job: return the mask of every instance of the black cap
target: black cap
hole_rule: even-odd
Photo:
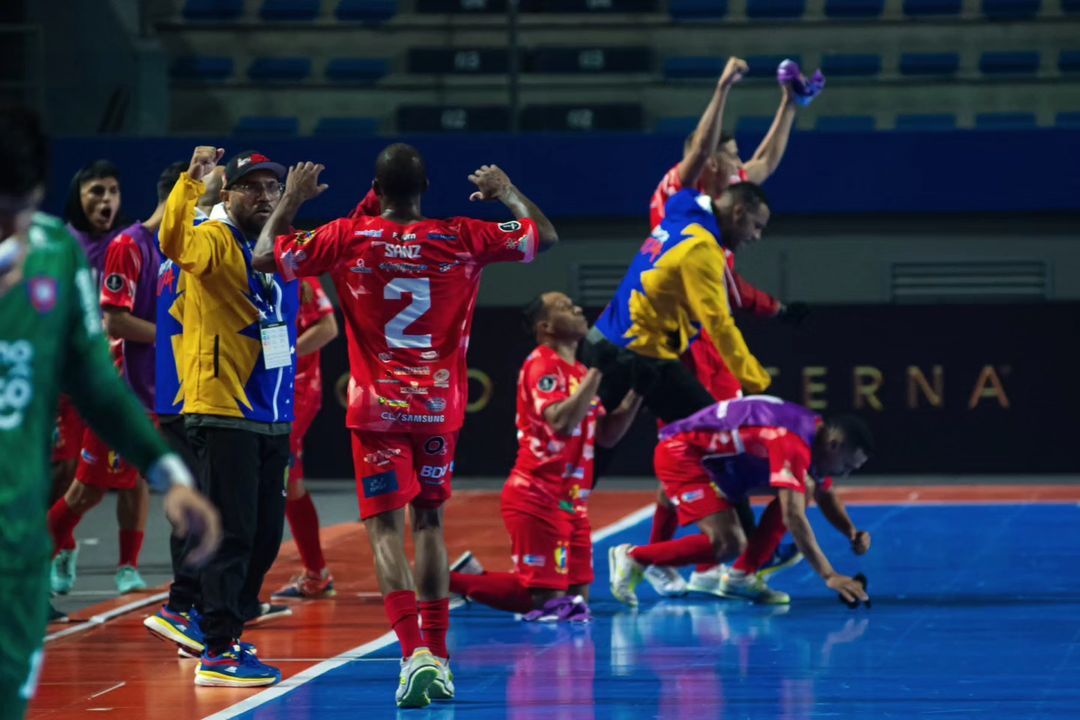
[[[280,181],[284,179],[287,169],[282,165],[272,161],[266,156],[255,151],[245,151],[231,158],[225,168],[225,188],[227,189],[244,176],[252,172],[260,170],[268,170],[274,173]]]

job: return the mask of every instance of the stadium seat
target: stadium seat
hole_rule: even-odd
[[[896,129],[904,131],[932,131],[955,130],[957,123],[956,116],[952,114],[901,114],[896,117]]]
[[[688,56],[686,57],[670,57],[665,59],[663,65],[663,74],[665,78],[672,79],[720,78],[727,58],[708,56]]]
[[[958,72],[960,60],[958,53],[902,53],[900,60],[900,71],[902,75],[928,76],[937,75],[953,75]]]
[[[628,103],[586,104],[559,104],[526,106],[521,112],[521,128],[526,131],[539,132],[551,131],[555,132],[606,131],[628,131],[639,132],[644,129],[644,110],[640,104]]]
[[[1056,127],[1074,129],[1080,129],[1080,112],[1062,112],[1056,114],[1055,123]]]
[[[746,11],[747,17],[753,19],[801,18],[805,12],[806,6],[806,0],[747,0]]]
[[[858,115],[854,116],[819,116],[816,121],[815,130],[826,132],[873,132],[876,128],[876,121],[873,116],[865,115]]]
[[[745,59],[749,67],[747,78],[757,79],[771,78],[775,80],[777,67],[784,59],[791,59],[798,63],[802,66],[801,56],[797,55],[748,55]],[[803,67],[803,72],[808,74],[812,69]]]
[[[333,58],[327,64],[325,70],[326,79],[335,82],[366,83],[374,83],[388,74],[388,63],[385,59],[365,58]]]
[[[690,135],[696,128],[700,118],[691,116],[686,117],[662,117],[657,120],[655,127],[657,133],[677,135],[684,138]]]
[[[827,77],[831,78],[837,76],[872,76],[880,74],[883,61],[879,55],[871,54],[830,54],[824,56],[822,60],[822,70]]]
[[[642,13],[652,13],[657,11],[658,0],[520,0],[520,7],[524,12],[539,13],[619,13],[625,14]]]
[[[1033,18],[1040,12],[1041,0],[982,0],[982,12],[990,20],[1021,20]]]
[[[689,21],[705,19],[717,19],[725,17],[728,11],[728,0],[669,0],[669,11],[674,21]]]
[[[417,74],[433,74],[437,75],[450,74],[503,74],[508,71],[509,52],[504,48],[410,48],[407,57],[407,72]]]
[[[884,9],[885,0],[825,0],[825,16],[831,19],[856,18],[875,18],[880,17]]]
[[[298,117],[258,116],[246,116],[239,119],[233,131],[233,135],[245,135],[263,137],[291,137],[297,135],[299,127]]]
[[[420,13],[451,14],[465,13],[470,14],[505,13],[507,9],[507,0],[416,0],[415,12]]]
[[[934,16],[957,15],[960,13],[962,4],[961,0],[904,0],[903,5],[903,13],[907,16]]]
[[[314,20],[319,14],[320,8],[320,0],[264,0],[259,15],[263,20],[308,21]]]
[[[339,137],[370,136],[377,134],[381,123],[380,119],[364,117],[326,117],[319,120],[314,129],[313,135]]]
[[[396,110],[397,130],[403,132],[500,132],[510,130],[510,118],[509,111],[504,105],[478,106],[400,105]]]
[[[181,13],[186,20],[235,20],[243,14],[243,0],[186,0]]]
[[[286,58],[256,58],[248,68],[248,77],[254,81],[285,82],[298,82],[310,76],[311,72],[311,62],[309,58],[303,57],[290,57]]]
[[[228,79],[233,75],[234,63],[232,57],[188,56],[176,58],[171,67],[170,74],[173,79],[192,81],[219,81]]]
[[[397,13],[398,7],[397,0],[340,0],[335,11],[335,16],[338,20],[371,23],[379,23],[384,22],[392,17]]]
[[[1072,50],[1068,51],[1062,51],[1059,56],[1058,67],[1062,73],[1073,73],[1080,72],[1080,50]]]
[[[982,54],[979,63],[980,72],[989,75],[1028,75],[1037,73],[1039,66],[1039,53],[1035,51],[1023,52],[986,52]]]
[[[1036,118],[1034,113],[1024,112],[1003,112],[999,113],[977,113],[975,117],[975,128],[980,129],[1031,129],[1036,127]]]
[[[762,135],[768,131],[771,126],[774,119],[772,116],[742,116],[737,119],[735,130],[737,134],[748,133]]]
[[[549,47],[534,49],[526,65],[526,70],[536,73],[566,74],[621,73],[646,73],[652,71],[652,58],[650,49],[646,47],[619,47],[585,48]]]

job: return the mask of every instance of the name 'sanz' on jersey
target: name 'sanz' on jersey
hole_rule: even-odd
[[[19,427],[22,423],[25,411],[33,399],[33,368],[34,348],[30,341],[26,340],[5,341],[0,339],[0,431],[10,430]]]

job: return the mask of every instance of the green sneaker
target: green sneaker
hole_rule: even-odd
[[[52,592],[61,595],[65,595],[70,592],[76,579],[76,564],[78,553],[78,546],[71,550],[62,550],[52,559],[50,571],[50,583]]]
[[[117,589],[120,594],[126,594],[131,592],[144,590],[148,587],[135,566],[125,565],[118,568],[115,579]]]
[[[720,585],[720,591],[725,597],[743,599],[755,603],[765,605],[786,605],[790,603],[790,598],[787,593],[769,588],[764,579],[760,575],[750,574],[733,569],[723,576]]]
[[[626,543],[609,549],[609,572],[611,592],[614,597],[621,602],[631,607],[637,607],[639,601],[634,590],[643,578],[645,567],[640,563],[630,557],[629,552],[635,547]]]
[[[440,665],[427,648],[417,648],[409,659],[401,659],[399,680],[399,684],[395,694],[396,703],[399,708],[422,708],[430,704],[429,689],[438,678],[440,674]]]

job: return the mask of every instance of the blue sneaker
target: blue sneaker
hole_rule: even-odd
[[[162,639],[174,643],[181,649],[192,655],[201,655],[205,649],[204,635],[200,626],[198,613],[193,608],[190,612],[177,613],[170,610],[164,604],[157,613],[146,618],[143,623],[148,630]]]
[[[76,568],[78,553],[78,544],[73,550],[60,550],[52,560],[50,567],[50,586],[53,594],[65,595],[70,592],[76,579]]]
[[[770,561],[758,570],[756,575],[763,580],[771,575],[795,565],[803,560],[803,555],[797,548],[794,543],[787,543],[779,546]]]
[[[195,685],[214,687],[253,687],[273,685],[281,680],[281,670],[262,663],[255,654],[245,649],[240,644],[234,644],[230,649],[218,655],[211,655],[208,650],[204,651],[195,672]]]

